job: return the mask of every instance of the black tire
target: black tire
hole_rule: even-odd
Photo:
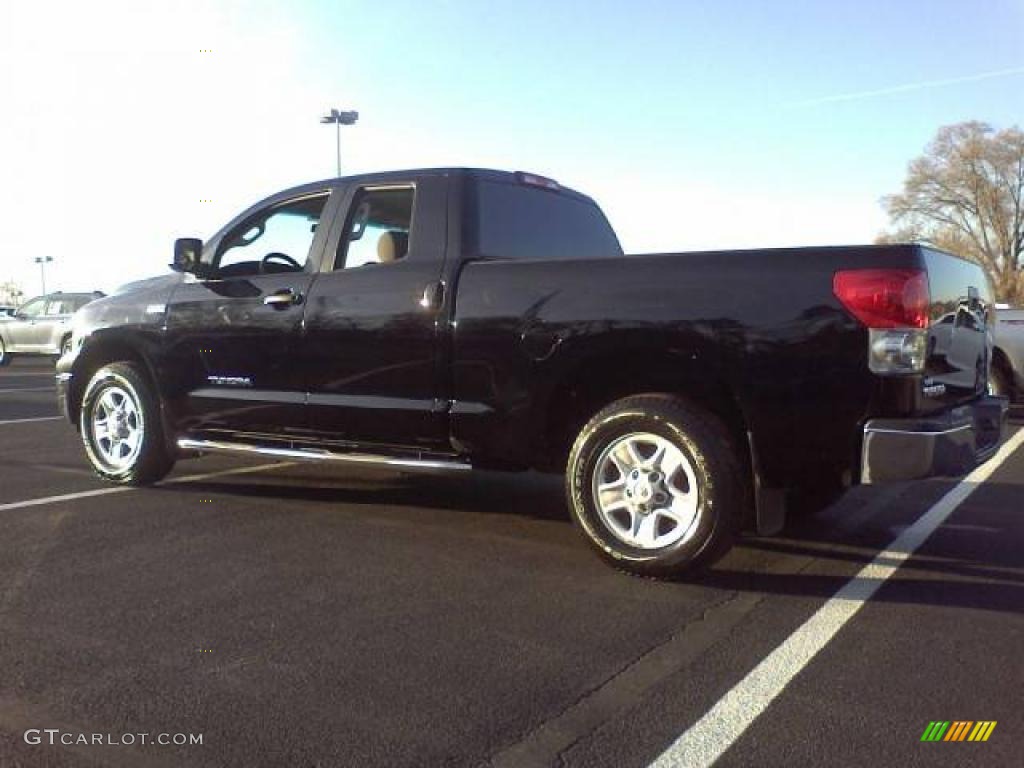
[[[704,409],[675,396],[654,394],[627,397],[611,404],[591,419],[580,432],[570,453],[566,475],[567,498],[573,517],[599,555],[616,567],[634,574],[657,577],[671,577],[698,566],[710,564],[732,546],[749,497],[749,480],[726,428],[718,418]],[[646,434],[664,438],[688,460],[697,490],[696,516],[680,539],[663,547],[638,548],[625,541],[602,516],[596,498],[595,474],[601,461],[603,470],[614,446]],[[667,486],[670,478],[662,477]]]
[[[1015,394],[1011,374],[1007,369],[1005,365],[999,362],[994,362],[989,371],[989,393],[1001,397],[1006,397],[1013,401]]]
[[[96,474],[109,482],[125,485],[147,485],[160,481],[174,466],[174,458],[168,453],[164,439],[159,404],[150,384],[137,365],[129,361],[107,364],[96,371],[87,384],[80,409],[79,426],[86,454]],[[129,407],[137,418],[125,424],[127,430],[139,430],[139,438],[121,464],[110,460],[109,455],[113,450],[112,444],[96,431],[95,414],[107,412],[107,401],[103,398],[109,393],[114,402],[131,402]]]
[[[0,367],[5,366],[9,364],[11,360],[11,355],[7,353],[5,344],[2,338],[0,338]]]

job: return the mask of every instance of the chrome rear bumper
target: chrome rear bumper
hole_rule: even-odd
[[[954,477],[964,475],[989,458],[997,451],[1005,436],[1009,404],[1006,398],[986,396],[972,403],[952,409],[940,415],[917,419],[872,419],[865,424],[861,459],[861,482],[865,484],[936,477]]]

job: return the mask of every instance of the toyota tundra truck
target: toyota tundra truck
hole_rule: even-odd
[[[206,242],[187,237],[176,241],[171,274],[138,283],[88,305],[74,316],[71,348],[58,362],[58,397],[96,473],[112,483],[143,485],[159,482],[179,459],[217,452],[426,471],[529,470],[564,472],[568,508],[584,537],[600,556],[626,571],[662,577],[714,560],[742,529],[772,534],[783,524],[789,492],[823,478],[868,483],[964,474],[997,451],[1005,426],[1007,401],[985,394],[992,353],[993,297],[978,265],[916,244],[625,255],[602,210],[588,197],[538,175],[473,169],[430,169],[335,178],[277,193],[240,214]]]

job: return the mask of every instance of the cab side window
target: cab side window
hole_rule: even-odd
[[[359,191],[354,199],[344,235],[340,243],[335,261],[334,270],[355,268],[370,264],[390,264],[406,257],[409,249],[415,191],[411,185],[366,188]]]
[[[70,299],[63,298],[59,299],[54,298],[49,301],[45,310],[45,314],[49,316],[70,314],[74,312],[74,308]]]
[[[24,317],[31,318],[42,316],[45,303],[45,297],[40,297],[29,302],[21,306],[18,310],[17,314]]]
[[[312,244],[329,194],[325,193],[306,197],[277,205],[252,217],[227,234],[219,246],[215,261],[217,275],[222,278],[288,272],[300,272],[306,268]]]

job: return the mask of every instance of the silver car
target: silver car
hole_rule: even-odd
[[[1019,398],[1024,392],[1024,309],[998,309],[990,384],[995,394],[1007,396],[1013,400]]]
[[[86,293],[63,293],[59,292],[31,299],[17,309],[12,317],[0,316],[0,365],[8,364],[12,355],[25,354],[48,355],[60,355],[69,347],[71,335],[71,317],[79,308],[104,295],[100,292]]]

